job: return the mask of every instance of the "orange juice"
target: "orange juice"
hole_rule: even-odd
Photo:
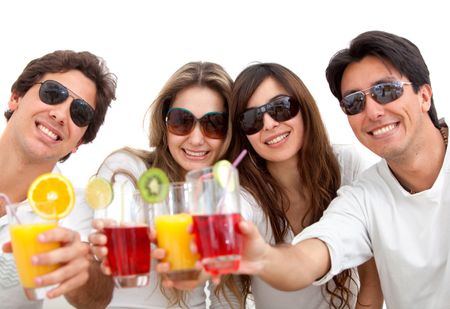
[[[27,224],[15,225],[10,226],[11,241],[17,269],[23,288],[35,288],[36,286],[34,280],[35,277],[51,272],[57,269],[60,265],[54,265],[36,266],[31,264],[31,257],[36,254],[50,251],[60,247],[60,243],[40,243],[37,238],[40,233],[55,228],[58,224],[54,222],[50,223]]]
[[[166,256],[163,262],[169,262],[171,270],[168,275],[168,277],[174,280],[195,280],[198,276],[199,270],[194,269],[195,264],[198,259],[198,255],[192,253],[190,249],[190,244],[193,239],[193,235],[188,232],[188,228],[192,223],[192,219],[191,215],[182,213],[182,214],[156,216],[155,221],[158,246],[166,250]]]

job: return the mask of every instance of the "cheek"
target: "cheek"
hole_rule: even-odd
[[[215,152],[216,154],[216,155],[222,150],[223,144],[224,141],[221,139],[212,139],[208,138],[208,143],[211,148],[211,150]]]
[[[255,150],[259,148],[258,147],[260,139],[259,133],[258,133],[251,135],[247,135],[247,138],[251,145]]]

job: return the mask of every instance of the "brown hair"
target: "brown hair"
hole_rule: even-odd
[[[233,142],[227,155],[230,158],[234,158],[245,148],[249,153],[239,165],[241,186],[251,193],[262,209],[271,227],[276,243],[283,243],[289,228],[289,224],[286,214],[289,204],[289,200],[284,190],[266,168],[266,162],[252,147],[246,136],[240,128],[239,117],[246,109],[248,101],[262,82],[268,78],[272,78],[278,82],[286,89],[287,93],[300,103],[300,111],[304,125],[304,143],[298,154],[298,173],[302,187],[298,189],[309,205],[307,212],[302,219],[302,226],[306,227],[319,220],[326,208],[335,196],[340,184],[340,172],[338,163],[334,154],[318,109],[314,99],[307,88],[298,76],[288,69],[276,63],[262,63],[249,66],[240,73],[234,83],[230,116],[232,124],[232,130]],[[351,292],[348,285],[352,275],[349,269],[332,278],[337,287],[333,291],[327,282],[326,290],[331,296],[330,307],[335,308],[344,308],[349,307],[349,301]],[[251,280],[249,276],[241,276],[242,290],[245,299],[250,292]]]
[[[101,125],[103,124],[107,110],[112,100],[115,100],[116,82],[116,76],[110,72],[103,59],[87,51],[81,52],[77,52],[69,50],[59,50],[30,61],[21,74],[11,87],[11,91],[21,97],[25,95],[27,91],[47,73],[53,73],[66,72],[70,70],[77,70],[81,72],[95,83],[96,87],[96,106],[93,120],[89,125],[82,139],[84,144],[88,143],[94,140]],[[9,120],[13,113],[8,109],[5,113],[6,120]],[[60,159],[61,162],[65,161],[70,155],[70,153]]]

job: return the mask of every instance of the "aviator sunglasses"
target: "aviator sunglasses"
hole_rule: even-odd
[[[264,105],[254,108],[249,109],[242,113],[239,120],[240,122],[241,128],[246,135],[250,135],[254,134],[258,132],[263,128],[264,124],[264,113],[268,113],[272,119],[278,122],[283,122],[291,119],[297,115],[299,111],[300,106],[298,101],[291,97],[287,96],[280,96]]]
[[[398,81],[393,81],[377,84],[364,90],[354,92],[342,98],[340,105],[345,114],[350,115],[354,115],[359,113],[363,111],[365,106],[366,100],[366,96],[369,95],[371,96],[373,100],[382,105],[392,102],[402,96],[404,90],[403,85],[412,85],[412,82]]]
[[[171,108],[168,112],[165,120],[169,131],[173,134],[180,136],[185,136],[192,132],[195,126],[196,122],[199,122],[202,133],[207,137],[214,139],[223,139],[226,134],[228,126],[227,119],[227,114],[224,112],[211,112],[207,113],[198,119],[188,110],[181,108]]]
[[[79,127],[84,127],[88,125],[92,120],[94,116],[94,109],[87,102],[63,85],[56,81],[52,80],[47,80],[36,84],[40,84],[39,95],[40,100],[44,103],[51,105],[55,105],[63,103],[69,96],[73,98],[70,107],[70,115],[73,122]]]

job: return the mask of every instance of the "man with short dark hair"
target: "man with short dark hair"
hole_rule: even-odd
[[[58,172],[57,162],[66,160],[82,144],[92,142],[104,120],[106,112],[112,100],[115,99],[116,79],[109,71],[102,59],[88,52],[56,51],[31,61],[13,84],[6,114],[7,123],[0,139],[0,164],[1,168],[0,191],[8,196],[12,202],[17,203],[32,216],[36,216],[25,202],[28,189],[32,181],[43,173]],[[63,295],[76,306],[80,291],[87,288],[90,266],[93,262],[89,260],[89,245],[81,240],[86,241],[90,228],[92,213],[83,203],[78,203],[70,215],[60,221],[61,226],[41,234],[47,242],[61,242],[62,248],[47,253],[33,256],[33,263],[38,265],[61,264],[60,269],[35,279],[39,286],[58,285],[46,293],[51,298]],[[18,280],[12,255],[3,251],[0,255],[0,307],[11,308],[42,308],[42,302],[31,302],[26,299]],[[0,204],[0,241],[6,252],[10,252],[10,239],[5,212],[5,204]],[[79,202],[82,194],[76,192]],[[72,295],[78,297],[73,302]]]

